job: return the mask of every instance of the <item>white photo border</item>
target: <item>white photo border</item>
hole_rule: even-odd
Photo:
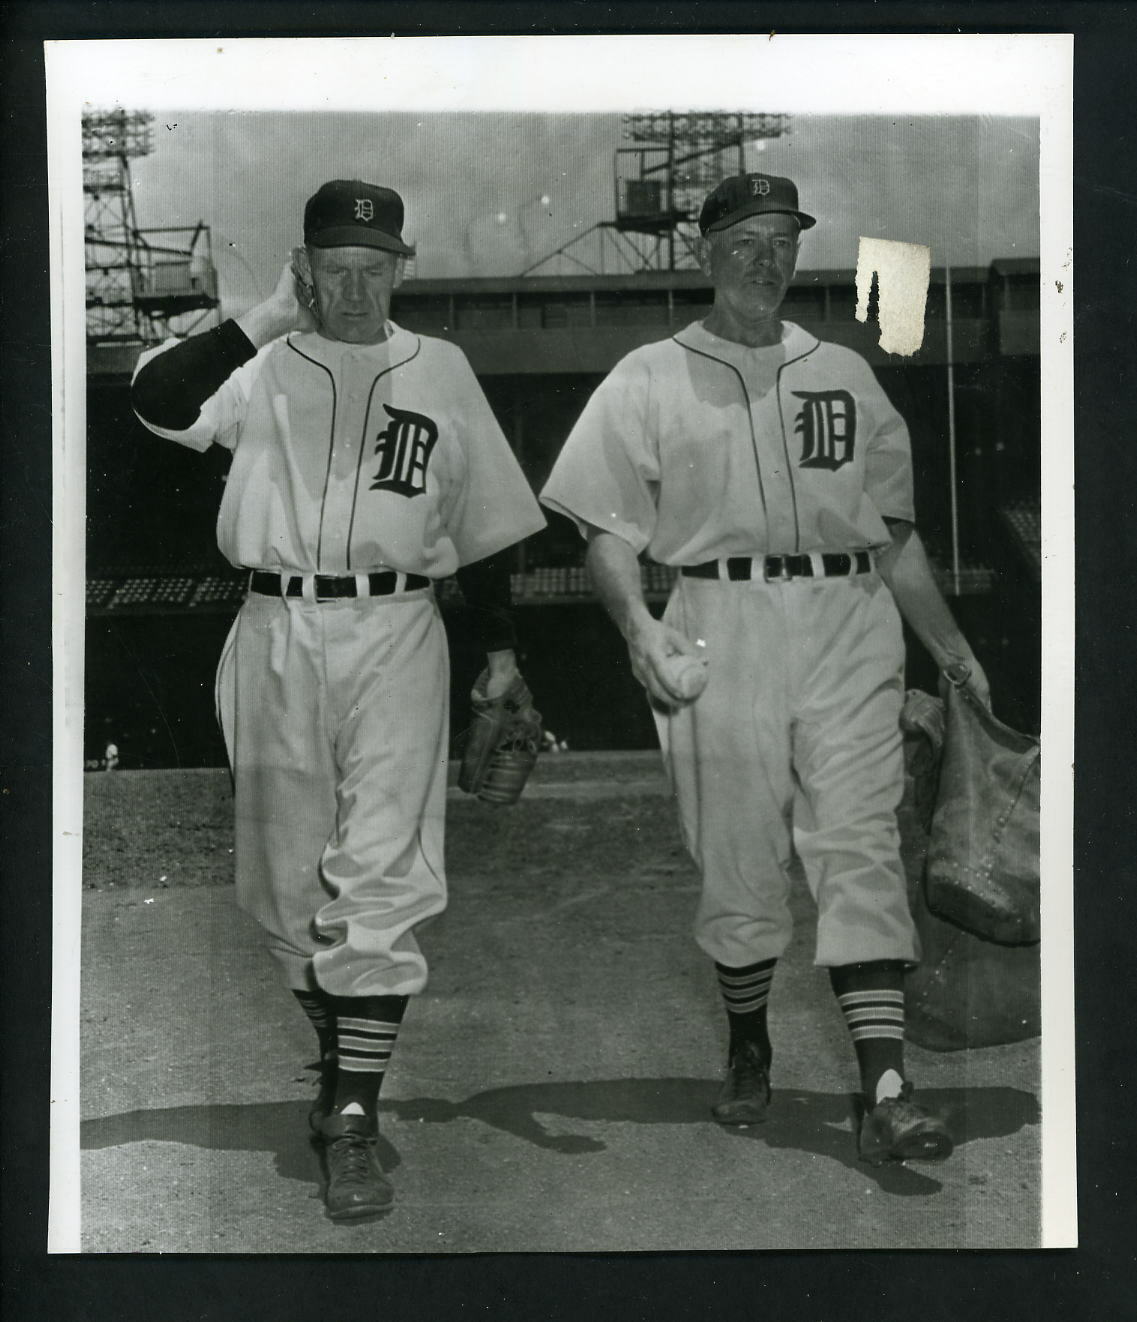
[[[83,200],[79,121],[85,106],[199,107],[204,110],[629,111],[640,109],[771,109],[794,114],[861,113],[1029,115],[1040,120],[1043,638],[1042,891],[1043,928],[1041,1246],[1059,1249],[1077,1244],[1073,1021],[1073,274],[1073,36],[1058,33],[1013,35],[704,35],[112,40],[45,42],[48,102],[53,391],[54,898],[49,1253],[79,1250],[79,947],[82,850],[85,408]]]

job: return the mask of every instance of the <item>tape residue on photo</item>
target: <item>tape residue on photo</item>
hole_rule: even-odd
[[[880,328],[879,345],[887,353],[909,356],[917,351],[924,341],[925,313],[931,266],[931,249],[924,245],[861,236],[859,240],[856,273],[856,320],[867,321],[870,296],[874,275],[878,286],[877,316]]]

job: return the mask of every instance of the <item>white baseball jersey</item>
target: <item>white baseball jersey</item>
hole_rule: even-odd
[[[899,614],[890,592],[876,573],[766,583],[760,573],[750,580],[678,577],[664,622],[706,648],[708,686],[690,706],[654,714],[687,845],[704,879],[695,937],[716,962],[735,968],[782,955],[791,935],[787,872],[796,847],[818,905],[817,962],[827,965],[918,957],[899,853],[895,813],[904,784],[898,720],[902,696],[903,642]],[[780,344],[756,349],[718,338],[699,323],[627,355],[597,389],[564,446],[540,498],[581,526],[614,533],[659,563],[689,567],[725,557],[874,549],[890,541],[884,517],[913,520],[909,432],[861,357],[784,322]]]
[[[544,503],[580,523],[615,533],[662,565],[690,565],[732,555],[872,548],[890,542],[882,516],[913,520],[912,481],[908,430],[863,359],[849,349],[824,343],[787,321],[780,345],[758,350],[717,337],[696,322],[668,340],[644,346],[625,357],[597,389],[570,434],[541,497]]]
[[[237,370],[203,406],[198,420],[186,430],[172,431],[146,424],[157,434],[203,451],[214,442],[234,452],[218,519],[218,544],[233,566],[341,575],[387,568],[439,578],[512,544],[545,526],[537,503],[462,351],[447,342],[414,334],[389,323],[390,336],[377,345],[353,345],[306,332],[273,341]],[[168,347],[169,343],[142,356],[139,366]]]

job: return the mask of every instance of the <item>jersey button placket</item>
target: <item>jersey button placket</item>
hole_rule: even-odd
[[[795,513],[795,494],[780,406],[779,391],[772,388],[763,398],[754,400],[752,407],[752,422],[758,443],[767,508],[768,550],[777,553],[797,552],[798,531]]]
[[[362,366],[353,354],[346,354],[342,361],[338,385],[343,406],[337,419],[332,451],[328,500],[325,512],[323,548],[326,572],[342,574],[349,569],[349,540],[357,476],[361,459],[359,448],[362,442],[367,394]]]

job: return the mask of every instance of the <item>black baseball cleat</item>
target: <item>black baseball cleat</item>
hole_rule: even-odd
[[[318,1092],[308,1115],[309,1125],[314,1135],[319,1136],[322,1122],[333,1110],[337,1083],[338,1061],[335,1051],[322,1058],[319,1068],[319,1083]]]
[[[905,1082],[899,1097],[883,1099],[864,1113],[859,1134],[859,1155],[862,1160],[873,1165],[912,1160],[934,1161],[943,1160],[951,1154],[954,1144],[944,1121],[912,1101],[912,1084]]]
[[[394,1200],[394,1189],[381,1170],[375,1150],[378,1133],[375,1119],[365,1115],[334,1114],[325,1117],[319,1124],[327,1171],[326,1206],[329,1217],[335,1221],[360,1219],[388,1211]]]
[[[735,1051],[730,1060],[727,1073],[717,1100],[711,1109],[714,1120],[723,1125],[746,1125],[765,1122],[771,1097],[768,1067],[757,1044],[745,1041]]]

